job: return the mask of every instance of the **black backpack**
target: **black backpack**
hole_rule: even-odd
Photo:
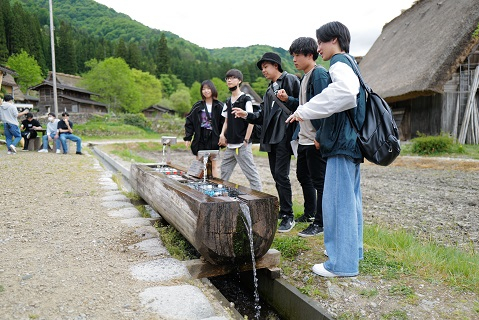
[[[366,100],[365,119],[362,128],[358,129],[348,109],[347,114],[352,125],[358,136],[357,141],[364,157],[371,162],[383,166],[387,166],[395,160],[401,152],[398,128],[393,117],[391,110],[387,103],[378,95],[364,82],[356,63],[347,53],[345,55],[351,63],[354,71],[358,77],[361,85],[366,92],[367,96]]]

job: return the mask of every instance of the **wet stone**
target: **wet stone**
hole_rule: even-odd
[[[163,245],[162,241],[158,238],[151,238],[153,239],[148,239],[130,246],[129,245],[128,249],[141,251],[147,254],[147,256],[169,256],[169,252],[167,250]]]

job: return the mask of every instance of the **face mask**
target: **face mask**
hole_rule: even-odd
[[[236,90],[238,86],[233,86],[235,87],[229,87],[229,91],[231,91],[232,92]]]
[[[52,117],[48,117],[48,121],[53,122],[54,118]]]

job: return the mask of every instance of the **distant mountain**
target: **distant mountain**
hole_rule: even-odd
[[[254,63],[267,51],[272,51],[277,53],[281,56],[284,69],[292,73],[296,72],[290,56],[286,50],[263,45],[257,45],[244,48],[238,47],[232,47],[217,49],[206,49],[188,41],[171,32],[150,28],[136,21],[125,15],[92,0],[56,0],[53,4],[54,17],[56,21],[65,21],[70,24],[76,29],[92,36],[115,42],[122,38],[126,43],[131,42],[145,43],[159,39],[161,32],[165,34],[169,48],[174,52],[180,52],[183,60],[210,63],[217,60],[230,63],[234,66]],[[37,13],[41,18],[42,25],[48,25],[49,13],[49,0],[11,0],[12,3],[16,1],[21,3],[26,10]]]

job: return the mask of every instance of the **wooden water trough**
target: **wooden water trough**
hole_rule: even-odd
[[[252,221],[253,244],[255,258],[260,258],[266,254],[272,243],[276,231],[278,211],[278,201],[276,197],[268,194],[256,191],[218,179],[209,179],[209,182],[220,184],[238,190],[239,194],[235,197],[224,196],[212,197],[192,188],[185,183],[184,179],[174,179],[166,174],[157,171],[158,164],[132,164],[130,172],[130,184],[141,197],[169,223],[175,227],[197,250],[205,260],[212,264],[220,265],[234,263],[251,262],[251,249],[247,230],[243,221],[240,202],[247,203]],[[172,168],[186,172],[186,170],[169,165]]]

